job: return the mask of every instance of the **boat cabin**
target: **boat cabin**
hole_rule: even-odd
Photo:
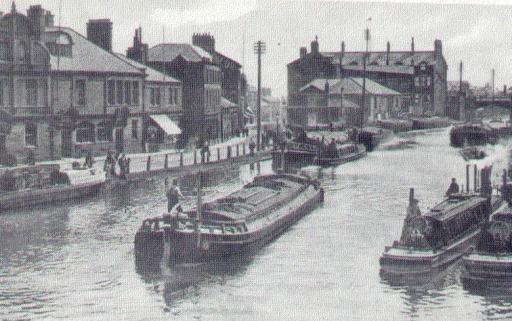
[[[432,208],[430,212],[424,215],[425,222],[429,226],[426,237],[432,248],[437,249],[452,242],[468,232],[477,228],[482,221],[486,220],[489,210],[490,205],[487,198],[469,194],[456,194]]]

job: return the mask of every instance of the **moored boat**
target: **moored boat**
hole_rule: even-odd
[[[256,177],[253,182],[246,185],[240,190],[225,197],[203,204],[199,200],[196,208],[173,216],[167,215],[145,220],[135,237],[135,255],[138,262],[143,261],[147,264],[158,263],[163,259],[169,263],[212,261],[257,249],[279,235],[323,201],[323,190],[316,181],[300,176],[285,174],[276,174]]]
[[[366,149],[363,145],[351,143],[347,143],[337,147],[335,153],[328,153],[324,152],[319,154],[315,159],[314,164],[321,166],[336,166],[352,161],[362,158],[366,155]]]
[[[4,211],[23,208],[42,206],[79,198],[84,198],[96,194],[101,188],[105,181],[105,176],[103,172],[97,172],[94,170],[73,170],[59,171],[57,166],[33,166],[31,167],[10,170],[3,174],[4,183],[10,180],[9,187],[0,192],[0,211]]]
[[[481,172],[481,187],[479,193],[471,192],[452,194],[446,199],[432,208],[428,213],[421,215],[414,198],[414,190],[410,192],[409,205],[400,240],[395,242],[392,246],[386,247],[380,259],[381,273],[390,275],[411,274],[428,274],[439,270],[458,259],[467,252],[474,248],[478,237],[480,224],[487,220],[493,208],[499,205],[501,198],[492,196],[492,188],[490,180],[491,168],[484,168]],[[468,169],[467,178],[469,185],[469,171]]]
[[[468,161],[471,160],[479,160],[484,158],[488,155],[482,149],[475,147],[468,147],[461,149],[459,153],[460,153],[464,160]]]
[[[463,263],[465,270],[461,276],[461,280],[463,284],[464,288],[472,290],[507,289],[510,291],[512,284],[512,185],[506,184],[502,189],[502,195],[507,202],[492,214],[491,221],[483,225],[479,237],[479,241],[475,251],[463,258]]]

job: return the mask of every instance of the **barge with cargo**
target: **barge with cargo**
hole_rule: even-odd
[[[227,196],[203,204],[199,192],[197,206],[191,210],[168,214],[144,220],[135,237],[135,259],[146,264],[157,264],[163,260],[167,264],[202,262],[221,260],[230,256],[246,253],[259,248],[280,235],[288,228],[323,202],[324,192],[317,181],[301,176],[286,174],[276,174],[256,177],[253,182],[246,185],[241,189]]]

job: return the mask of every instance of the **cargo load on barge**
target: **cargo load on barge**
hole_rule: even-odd
[[[487,220],[493,209],[499,205],[501,198],[496,196],[492,196],[492,187],[490,179],[491,167],[486,167],[481,170],[481,187],[472,191],[467,190],[449,195],[445,200],[435,206],[427,213],[422,215],[417,206],[417,202],[414,198],[414,189],[410,191],[408,212],[404,223],[400,240],[395,242],[392,246],[386,247],[380,258],[381,273],[387,275],[426,274],[438,271],[456,260],[475,247],[478,238],[480,225]],[[467,166],[467,186],[469,186],[469,166]],[[475,174],[475,187],[477,181]]]
[[[317,181],[296,175],[282,174],[276,174],[256,177],[253,182],[246,185],[236,192],[211,202],[201,203],[201,192],[198,193],[198,206],[191,210],[178,213],[166,214],[162,216],[144,220],[135,237],[135,256],[137,261],[146,264],[157,264],[163,259],[167,264],[214,261],[260,248],[268,242],[279,235],[323,201],[323,190]]]

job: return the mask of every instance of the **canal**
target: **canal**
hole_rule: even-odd
[[[142,219],[162,213],[166,206],[163,191],[163,177],[137,183],[129,189],[113,192],[79,203],[70,203],[48,208],[7,213],[0,216],[0,320],[290,320],[454,320],[503,320],[512,318],[512,296],[500,293],[471,293],[463,290],[459,278],[462,268],[458,263],[443,272],[421,280],[387,280],[379,276],[379,257],[384,248],[398,238],[406,210],[409,187],[414,187],[423,212],[441,199],[452,177],[457,177],[460,184],[465,182],[465,163],[455,149],[448,146],[448,129],[411,133],[405,138],[417,142],[412,148],[400,150],[377,150],[364,159],[332,169],[306,168],[306,172],[320,179],[326,191],[325,204],[307,216],[278,239],[251,256],[214,265],[182,265],[157,272],[135,265],[133,254],[133,237]],[[258,167],[228,170],[213,174],[205,194],[211,198],[235,190],[259,172],[266,173],[272,171],[270,161]],[[507,151],[505,143],[487,148],[490,156],[478,165],[495,162],[494,171],[496,176],[507,163]],[[182,182],[185,190],[191,189],[193,178]]]

